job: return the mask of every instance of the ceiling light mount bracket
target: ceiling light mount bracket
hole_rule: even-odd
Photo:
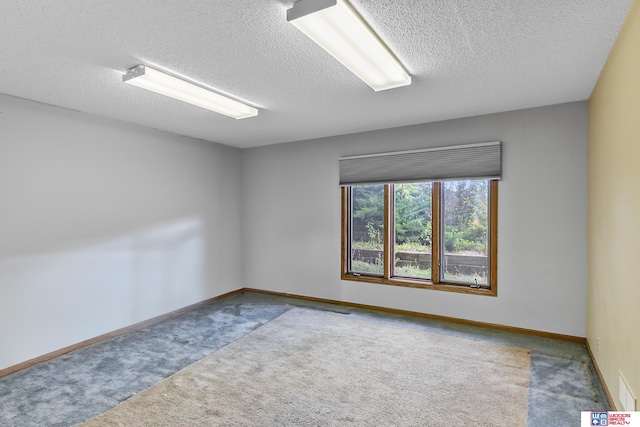
[[[337,0],[298,0],[293,4],[291,8],[287,10],[287,20],[290,21],[300,18],[309,14],[314,13],[327,8],[332,7],[337,5]]]
[[[128,69],[124,75],[123,76],[123,82],[127,82],[127,81],[137,77],[143,76],[145,73],[145,66],[143,65],[138,65],[138,66]]]

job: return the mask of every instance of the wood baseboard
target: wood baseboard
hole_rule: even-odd
[[[595,369],[597,375],[599,379],[608,402],[613,411],[617,411],[615,403],[600,369],[597,362],[588,340],[585,340],[586,346],[590,357]]]
[[[252,292],[336,305],[410,316],[486,328],[506,331],[586,344],[597,371],[610,404],[614,408],[610,394],[585,338],[515,327],[424,313],[362,304],[327,299],[251,288],[242,288],[181,308],[163,315],[152,318],[69,346],[0,370],[0,378],[73,351],[92,345],[113,337],[145,328],[180,315],[219,300],[241,292]]]
[[[106,333],[101,335],[63,348],[9,367],[0,370],[0,378],[68,353],[100,342],[123,334],[143,329],[169,319],[174,318],[185,313],[209,304],[215,301],[232,295],[240,292],[242,290],[235,290],[173,311],[117,330]]]
[[[244,288],[240,291],[247,292],[253,292],[310,301],[370,310],[394,314],[397,314],[461,324],[505,331],[510,332],[537,336],[547,338],[556,339],[584,344],[586,343],[586,339],[582,337],[554,333],[523,328],[509,326],[450,317],[397,309],[361,304],[293,294],[249,288]]]

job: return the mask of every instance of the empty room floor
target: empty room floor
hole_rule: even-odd
[[[70,426],[88,420],[243,336],[294,307],[303,307],[340,313],[349,316],[432,332],[527,349],[531,350],[531,370],[528,412],[528,425],[565,426],[579,424],[580,411],[608,410],[609,406],[584,344],[434,320],[246,291],[234,294],[147,328],[125,334],[64,355],[0,379],[0,426]]]

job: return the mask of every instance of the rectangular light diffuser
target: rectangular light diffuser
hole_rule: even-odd
[[[255,108],[186,81],[144,65],[139,65],[128,70],[123,77],[124,82],[161,94],[234,118],[239,119],[257,116],[258,110]]]
[[[287,12],[287,20],[334,57],[376,91],[391,89],[411,84],[411,78],[400,62],[357,11],[345,0],[298,0]]]

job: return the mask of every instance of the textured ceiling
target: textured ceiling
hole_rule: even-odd
[[[413,77],[411,86],[376,93],[286,21],[286,12],[294,0],[35,0],[0,0],[0,92],[15,96],[238,147],[249,147],[588,99],[632,0],[358,0],[351,1],[397,55]],[[259,117],[236,120],[122,83],[123,71],[141,63],[162,68],[260,107]]]

